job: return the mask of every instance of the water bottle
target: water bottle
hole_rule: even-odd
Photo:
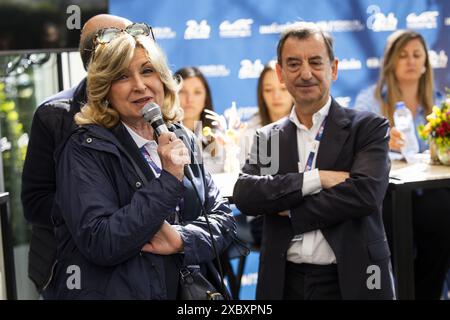
[[[404,145],[401,149],[401,153],[408,163],[414,162],[414,155],[419,152],[419,145],[415,133],[415,127],[413,117],[409,109],[408,109],[403,101],[401,101],[396,103],[396,109],[394,113],[394,118],[395,126],[404,136]]]

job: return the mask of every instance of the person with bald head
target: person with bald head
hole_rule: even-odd
[[[56,246],[54,231],[54,225],[51,214],[56,190],[54,153],[74,127],[74,115],[80,111],[80,106],[86,102],[86,79],[83,79],[76,87],[62,91],[47,99],[37,108],[33,118],[28,147],[22,175],[22,190],[21,197],[25,218],[32,226],[32,231],[29,254],[28,275],[35,285],[40,294],[50,282],[52,275],[52,270],[55,266]],[[84,65],[87,70],[91,56],[94,37],[98,30],[111,27],[123,29],[132,23],[129,20],[118,16],[106,14],[101,14],[93,17],[86,22],[82,29],[79,48],[81,57]]]
[[[80,41],[79,46],[79,50],[83,64],[86,70],[89,64],[93,47],[94,42],[94,38],[100,28],[111,27],[115,28],[122,29],[131,24],[132,22],[128,19],[108,14],[101,14],[95,16],[86,22],[83,27],[81,31]]]

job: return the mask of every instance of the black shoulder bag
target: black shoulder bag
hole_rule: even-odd
[[[200,271],[200,266],[184,266],[180,268],[180,276],[178,294],[180,300],[230,300],[230,298],[225,287],[222,266],[215,241],[213,236],[211,227],[206,209],[202,201],[198,190],[194,182],[187,177],[193,187],[198,200],[201,205],[201,210],[207,224],[211,240],[212,246],[216,260],[220,277],[220,290],[217,290],[211,282],[206,279]]]

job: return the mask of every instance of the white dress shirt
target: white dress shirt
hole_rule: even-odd
[[[314,151],[314,157],[311,166],[312,170],[304,172],[302,190],[303,197],[309,195],[322,191],[322,188],[318,170],[316,166],[317,153],[321,142],[316,140],[317,134],[325,118],[327,117],[331,103],[331,97],[329,97],[327,103],[317,112],[312,116],[313,124],[310,130],[300,122],[295,111],[295,105],[292,110],[289,119],[297,126],[297,144],[299,160],[298,166],[299,172],[303,172],[305,169],[310,153]],[[320,230],[316,230],[299,235],[296,235],[292,240],[287,253],[287,260],[296,263],[304,263],[320,265],[326,265],[336,263],[336,256]]]
[[[124,123],[122,122],[123,124],[130,134],[133,140],[136,144],[139,149],[140,149],[144,146],[150,157],[155,164],[160,168],[162,168],[162,166],[160,158],[157,151],[158,145],[156,141],[152,140],[148,140],[142,137]],[[160,175],[160,174],[156,172],[153,168],[154,167],[149,166],[157,179]]]

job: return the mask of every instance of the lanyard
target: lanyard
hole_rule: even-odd
[[[171,224],[177,224],[181,221],[180,220],[178,212],[185,209],[184,208],[184,200],[182,197],[177,207],[175,208],[175,212],[171,213],[170,215],[166,217],[166,221],[167,221]],[[156,174],[157,177],[161,174],[162,170],[153,160],[148,152],[145,147],[146,146],[144,146],[140,148],[142,154],[149,165],[153,170]]]
[[[315,138],[315,141],[317,141],[316,146],[312,151],[310,151],[304,171],[309,171],[312,169],[312,165],[316,152],[318,149],[318,144],[320,141],[323,135],[324,128],[326,121],[326,116],[325,118],[322,122],[320,127]]]
[[[154,171],[158,176],[161,172],[162,171],[153,160],[148,152],[145,148],[145,146],[142,146],[144,147],[140,148],[142,154],[149,165]]]

